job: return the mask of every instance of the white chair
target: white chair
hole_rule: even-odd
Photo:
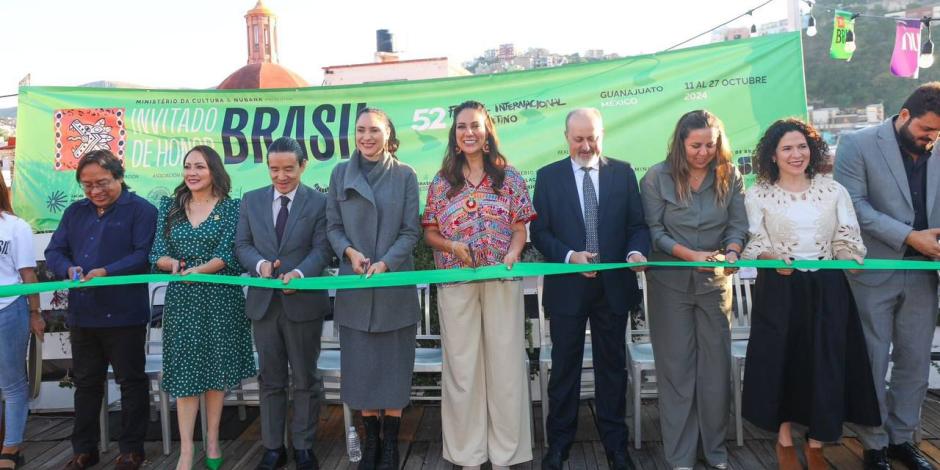
[[[544,310],[542,306],[543,286],[543,277],[539,275],[537,283],[539,322],[539,336],[540,340],[539,359],[539,380],[541,403],[541,415],[544,445],[548,446],[547,420],[549,408],[548,386],[550,373],[552,366],[552,343],[550,333],[550,319],[546,319]],[[584,349],[582,364],[582,370],[593,370],[593,355],[590,331],[590,323],[586,327]],[[594,388],[593,373],[586,378],[583,373],[580,394],[582,400],[594,397]]]
[[[344,426],[344,433],[348,431],[353,425],[352,411],[345,402],[341,402],[341,389],[342,385],[341,368],[341,349],[339,338],[339,330],[334,323],[331,335],[321,337],[321,348],[317,364],[317,373],[324,382],[322,397],[323,401],[340,402],[343,408]],[[327,394],[326,382],[332,382],[336,385]],[[350,451],[350,443],[347,438],[347,456]],[[331,290],[330,297],[335,299],[335,291]],[[287,433],[285,429],[285,443],[287,440]]]
[[[430,312],[430,286],[426,284],[417,285],[417,292],[421,314],[421,319],[417,326],[417,340],[424,341],[437,341],[437,346],[427,347],[416,347],[414,373],[442,373],[442,354],[440,344],[440,335],[431,333]],[[320,377],[336,383],[330,394],[324,393],[324,399],[331,401],[341,401],[341,348],[338,328],[334,325],[332,335],[323,337],[317,366]],[[342,402],[344,419],[344,432],[348,432],[353,425],[352,411],[345,402]],[[412,400],[439,400],[439,397],[429,397],[412,393]],[[354,441],[346,440],[348,456],[350,450],[349,446],[354,442],[358,442],[358,434],[349,436]],[[441,389],[440,387],[428,386],[412,386],[413,390]],[[335,290],[330,290],[330,297],[335,299]]]
[[[641,449],[641,399],[643,395],[653,396],[657,394],[656,384],[654,380],[649,380],[644,384],[644,374],[648,375],[655,372],[655,364],[652,346],[650,341],[648,317],[649,316],[647,282],[644,272],[639,272],[638,277],[639,286],[642,291],[642,307],[638,324],[633,326],[633,318],[628,319],[626,336],[627,356],[629,372],[628,392],[631,396],[631,400],[634,420],[633,433],[635,449]]]
[[[733,276],[733,284],[735,307],[733,314],[731,333],[732,337],[731,346],[732,361],[731,366],[733,393],[733,406],[735,417],[736,442],[739,447],[744,445],[743,430],[743,423],[741,401],[743,386],[743,375],[750,328],[750,319],[752,303],[751,286],[753,282],[753,278],[744,277],[748,274],[740,272]]]
[[[437,332],[432,331],[430,307],[430,285],[426,284],[417,285],[421,318],[417,326],[417,342],[415,354],[414,374],[436,374],[439,378],[443,371],[443,358],[441,344],[441,335]],[[440,401],[440,386],[428,385],[413,385],[411,400],[416,401]],[[425,393],[433,390],[439,391],[437,396]]]
[[[151,341],[151,324],[155,308],[159,299],[161,303],[168,284],[164,283],[152,286],[150,300],[150,321],[148,321],[147,337],[145,345],[145,372],[148,378],[149,390],[151,401],[156,400],[161,427],[161,436],[164,455],[169,455],[171,450],[170,409],[169,397],[161,386],[163,371],[162,341]],[[106,379],[99,419],[100,434],[99,451],[107,452],[110,441],[110,436],[108,419],[109,405],[108,382]],[[200,413],[203,436],[205,436],[207,427],[204,396],[200,396]],[[109,366],[106,378],[110,380],[114,378],[113,368]]]

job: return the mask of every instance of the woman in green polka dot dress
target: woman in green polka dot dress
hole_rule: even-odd
[[[181,447],[177,470],[189,470],[193,463],[193,432],[200,394],[205,393],[208,421],[206,465],[213,470],[221,466],[221,451],[219,445],[219,425],[225,391],[239,384],[241,380],[255,375],[256,371],[251,347],[250,324],[244,313],[245,300],[241,287],[201,283],[171,282],[167,290],[163,319],[163,350],[164,358],[162,388],[176,397]],[[157,270],[182,275],[193,273],[238,275],[243,271],[234,256],[234,240],[240,201],[228,197],[231,181],[217,152],[208,146],[196,146],[184,157],[184,181],[175,189],[173,198],[165,197],[161,201],[156,235],[150,258]]]

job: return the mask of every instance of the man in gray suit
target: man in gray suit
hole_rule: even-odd
[[[320,381],[316,374],[323,319],[331,308],[326,291],[301,291],[253,288],[248,291],[245,314],[252,320],[260,367],[259,377],[261,409],[262,441],[266,449],[257,470],[273,470],[286,465],[287,454],[283,441],[287,413],[288,385],[291,381],[294,409],[291,426],[296,469],[318,469],[318,464],[312,448],[319,414]],[[331,257],[326,236],[326,196],[301,183],[300,178],[306,167],[307,158],[297,141],[287,136],[276,140],[268,147],[267,163],[273,185],[248,192],[242,198],[234,249],[239,261],[253,276],[282,278],[285,284],[296,278],[319,276]]]
[[[835,163],[835,177],[851,194],[869,257],[880,259],[940,259],[940,157],[931,155],[940,130],[940,81],[922,85],[907,99],[899,113],[879,125],[844,135],[839,143]],[[862,271],[848,276],[863,325],[881,412],[882,426],[860,429],[860,438],[865,447],[864,462],[866,469],[890,469],[888,457],[896,459],[912,469],[933,469],[912,441],[915,429],[920,425],[920,410],[927,391],[931,345],[937,317],[937,271]],[[886,373],[893,358],[891,378],[886,391]]]

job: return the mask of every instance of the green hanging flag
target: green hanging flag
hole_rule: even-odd
[[[850,61],[855,50],[853,40],[853,46],[846,48],[846,39],[850,32],[854,36],[854,16],[852,12],[840,10],[835,10],[834,23],[832,41],[830,51],[831,58],[841,60]]]

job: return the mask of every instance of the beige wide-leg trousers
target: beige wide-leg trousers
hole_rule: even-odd
[[[443,353],[442,406],[443,458],[455,464],[465,466],[480,465],[488,461],[495,465],[508,466],[532,460],[528,375],[525,365],[524,311],[521,281],[489,281],[444,286],[437,289]]]

